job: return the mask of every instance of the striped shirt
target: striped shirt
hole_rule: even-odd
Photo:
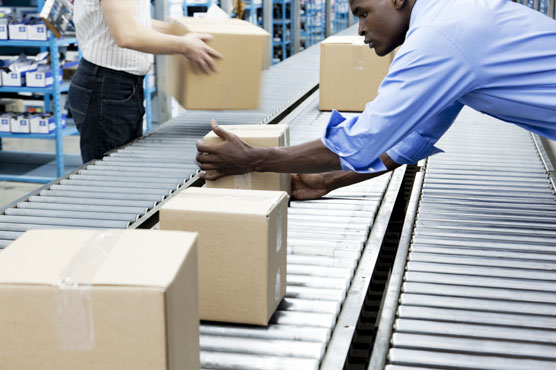
[[[123,71],[137,75],[145,75],[150,68],[153,61],[153,55],[129,49],[119,47],[115,42],[112,36],[108,25],[103,15],[100,0],[74,0],[74,13],[73,17],[79,46],[81,49],[83,57],[88,61],[97,65],[115,70]],[[135,0],[136,4],[135,16],[138,23],[146,26],[151,27],[151,12],[149,0]]]

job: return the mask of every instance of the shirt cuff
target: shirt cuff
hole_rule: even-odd
[[[360,173],[373,173],[388,170],[379,158],[371,159],[371,163],[359,164],[355,163],[350,157],[358,153],[358,149],[352,144],[355,140],[340,126],[348,124],[348,127],[353,121],[357,120],[357,117],[352,118],[348,123],[345,118],[338,111],[333,110],[324,135],[321,140],[328,149],[339,156],[342,169],[346,171],[352,171]]]
[[[395,162],[398,164],[415,164],[420,160],[436,154],[444,151],[434,146],[435,141],[433,139],[421,136],[418,132],[413,132],[403,140],[387,151],[387,155]]]

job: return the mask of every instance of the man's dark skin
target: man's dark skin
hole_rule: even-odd
[[[379,157],[388,170],[376,173],[364,174],[347,171],[342,171],[339,156],[329,150],[319,139],[295,146],[286,147],[264,148],[252,147],[235,135],[221,128],[212,120],[211,127],[216,134],[225,140],[221,144],[207,146],[198,141],[197,145],[198,153],[196,159],[201,169],[205,171],[200,177],[209,180],[214,180],[224,176],[242,174],[248,172],[270,172],[295,173],[292,177],[292,196],[297,199],[316,199],[334,189],[352,184],[381,175],[400,166],[385,153]],[[350,0],[351,11],[359,20],[359,34],[365,37],[365,43],[375,50],[377,55],[384,56],[403,43],[409,26],[411,11],[416,0]]]

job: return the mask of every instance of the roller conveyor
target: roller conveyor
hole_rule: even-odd
[[[369,369],[556,369],[556,197],[547,173],[553,171],[538,149],[538,138],[521,129],[469,110],[464,110],[453,127],[438,144],[447,151],[431,158],[416,182],[385,301]]]

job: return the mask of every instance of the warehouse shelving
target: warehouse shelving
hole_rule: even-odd
[[[10,133],[1,133],[0,138],[10,138],[33,139],[47,139],[54,140],[56,144],[56,174],[52,177],[16,175],[9,173],[0,173],[0,180],[11,181],[34,182],[45,183],[63,175],[65,171],[63,148],[63,137],[77,133],[77,129],[68,127],[62,128],[62,108],[60,98],[61,92],[67,92],[69,87],[69,82],[60,83],[60,64],[57,56],[59,52],[60,47],[76,44],[77,40],[73,38],[56,39],[49,30],[48,32],[48,39],[44,41],[18,40],[4,40],[0,41],[0,46],[19,47],[23,48],[28,47],[39,48],[42,50],[48,50],[51,56],[51,66],[53,81],[52,86],[44,88],[34,87],[12,87],[4,86],[0,87],[0,93],[24,93],[39,94],[44,96],[45,106],[45,111],[50,111],[50,103],[52,98],[53,114],[56,124],[55,132],[51,134],[32,134]],[[34,154],[22,152],[16,152],[23,156],[30,158],[34,157]],[[38,9],[42,8],[44,1],[38,0]],[[3,152],[3,157],[8,153]]]
[[[301,37],[304,42],[305,49],[319,42],[325,38],[325,0],[306,0],[301,3],[304,10],[302,18],[302,28]]]
[[[333,29],[333,33],[336,33],[348,27],[348,18],[350,9],[348,0],[335,0],[334,5],[333,3],[334,12]]]
[[[282,61],[291,55],[291,23],[292,25],[291,16],[291,0],[273,0],[273,61],[276,62]]]

